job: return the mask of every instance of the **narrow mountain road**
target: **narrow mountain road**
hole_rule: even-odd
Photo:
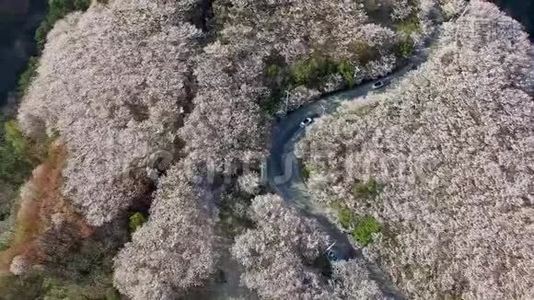
[[[346,234],[339,229],[336,225],[331,223],[325,215],[321,212],[321,208],[316,207],[311,199],[309,194],[306,190],[302,180],[298,162],[294,153],[295,144],[305,135],[307,129],[301,128],[300,124],[305,118],[316,115],[321,116],[334,113],[339,106],[346,102],[365,102],[364,96],[372,92],[381,92],[392,87],[388,85],[379,90],[373,91],[373,82],[369,82],[352,89],[327,96],[315,102],[305,105],[290,113],[286,117],[279,120],[273,124],[270,154],[267,163],[267,179],[272,189],[286,201],[290,202],[300,208],[305,213],[316,219],[330,235],[336,243],[335,253],[341,259],[359,258],[364,259],[360,250],[355,248]],[[402,295],[393,285],[384,273],[376,266],[369,264],[368,268],[373,278],[378,282],[386,296],[395,299],[405,299]],[[387,81],[393,83],[426,60],[430,51],[428,47],[415,53],[414,57],[403,67],[388,76]],[[432,41],[437,34],[433,34]]]

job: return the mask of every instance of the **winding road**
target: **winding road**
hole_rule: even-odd
[[[364,102],[366,95],[373,91],[373,82],[369,82],[352,89],[327,96],[309,104],[303,106],[275,122],[272,129],[272,133],[270,153],[267,163],[266,175],[270,186],[275,192],[285,200],[299,207],[306,214],[316,219],[333,239],[336,243],[335,252],[340,259],[364,258],[360,250],[354,247],[346,234],[339,229],[336,225],[331,223],[325,215],[321,213],[321,209],[314,206],[302,180],[300,167],[294,153],[295,144],[305,135],[306,129],[300,128],[300,123],[307,117],[318,115],[322,116],[335,112],[339,106],[345,102]],[[403,67],[398,69],[387,77],[387,81],[392,84],[383,88],[379,92],[389,89],[396,81],[414,68],[426,61],[429,51],[429,42],[426,48],[419,50]],[[379,283],[383,292],[388,298],[399,299],[405,299],[381,270],[376,266],[369,263],[368,267],[372,277]],[[430,40],[435,40],[436,32]]]

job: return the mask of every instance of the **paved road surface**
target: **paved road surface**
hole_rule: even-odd
[[[333,113],[342,103],[351,101],[356,102],[365,100],[364,96],[372,92],[381,92],[390,88],[401,77],[414,68],[426,61],[430,50],[427,48],[417,52],[406,66],[389,75],[386,80],[393,84],[376,91],[372,89],[373,82],[369,82],[352,89],[327,96],[297,109],[275,123],[272,129],[272,144],[267,164],[267,178],[272,189],[285,200],[301,208],[304,213],[317,219],[320,223],[336,242],[335,254],[342,259],[348,259],[357,257],[364,259],[360,250],[355,248],[349,240],[346,234],[328,220],[310,200],[310,196],[307,192],[301,178],[298,162],[294,154],[294,146],[305,134],[305,129],[301,128],[300,124],[306,117]],[[404,299],[400,292],[395,288],[391,282],[379,268],[369,263],[369,269],[373,277],[379,284],[386,295],[395,299]]]

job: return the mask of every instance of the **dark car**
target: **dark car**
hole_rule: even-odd
[[[340,260],[340,258],[337,252],[336,243],[334,242],[326,249],[325,254],[327,259],[331,262],[335,262]]]
[[[330,262],[334,262],[339,260],[338,256],[337,255],[334,250],[328,250],[326,254],[327,258]]]

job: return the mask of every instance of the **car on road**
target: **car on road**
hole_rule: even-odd
[[[339,260],[338,256],[337,255],[333,250],[328,250],[326,254],[327,258],[330,262],[335,262]]]
[[[307,117],[300,123],[300,127],[303,128],[307,127],[308,126],[313,123],[314,119],[311,117]]]
[[[326,249],[325,254],[327,259],[332,263],[340,260],[340,258],[337,252],[336,243],[337,242],[334,242]]]
[[[371,88],[374,90],[380,89],[386,86],[389,82],[386,80],[379,80],[374,83],[373,84]]]

